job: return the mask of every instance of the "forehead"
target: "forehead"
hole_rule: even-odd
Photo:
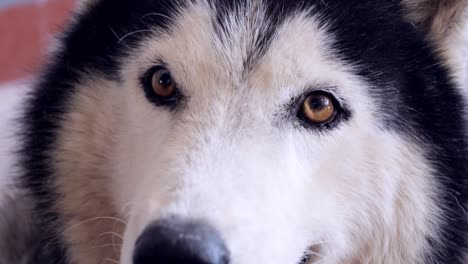
[[[277,87],[273,84],[292,77],[303,79],[309,76],[316,81],[326,82],[324,74],[318,74],[326,70],[333,72],[332,68],[337,66],[331,57],[331,36],[327,33],[325,27],[312,13],[311,8],[297,9],[293,15],[286,15],[279,21],[278,16],[272,17],[268,5],[261,1],[252,1],[233,9],[218,8],[207,2],[201,1],[185,5],[171,19],[171,24],[166,29],[147,33],[152,37],[147,37],[130,57],[134,64],[128,68],[139,68],[138,76],[156,63],[163,63],[168,67],[179,82],[183,81],[190,82],[187,86],[193,86],[193,82],[199,80],[211,87],[222,83],[224,87],[233,87],[238,88],[250,80],[258,80],[256,87],[263,86]],[[162,15],[155,13],[148,13],[145,17]],[[123,72],[129,72],[126,67]]]
[[[144,0],[136,2],[128,0],[101,0],[81,16],[80,22],[65,43],[73,57],[80,63],[88,62],[93,67],[97,67],[105,72],[117,70],[119,64],[116,58],[126,54],[146,39],[154,36],[153,32],[175,31],[174,24],[191,26],[193,31],[188,30],[184,33],[193,33],[178,38],[180,42],[187,41],[186,45],[198,45],[193,40],[210,39],[202,44],[216,44],[224,57],[235,55],[237,59],[242,59],[242,69],[250,69],[265,53],[271,45],[272,41],[284,25],[299,17],[314,19],[316,28],[326,28],[328,35],[336,40],[334,44],[336,52],[343,56],[362,58],[359,54],[365,52],[368,59],[379,57],[382,62],[385,58],[381,57],[379,46],[386,46],[385,53],[389,55],[393,52],[388,44],[400,36],[393,31],[400,24],[400,18],[389,14],[400,14],[399,6],[396,1],[336,0],[332,1],[316,0],[305,1],[299,0],[166,0]],[[313,27],[303,31],[313,31]],[[182,14],[186,14],[184,23],[183,18]],[[195,32],[200,35],[194,37]]]

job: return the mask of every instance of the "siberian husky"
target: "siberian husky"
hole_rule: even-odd
[[[90,0],[81,3],[24,105],[16,171],[22,188],[13,200],[27,199],[34,208],[31,223],[18,223],[14,203],[5,203],[4,225],[25,225],[21,228],[3,227],[3,237],[17,237],[0,248],[2,263],[21,263],[11,254],[24,230],[30,230],[27,246],[34,243],[32,255],[26,263],[46,264],[297,264],[301,263],[342,264],[461,264],[467,244],[467,226],[468,173],[464,89],[467,80],[468,0]]]

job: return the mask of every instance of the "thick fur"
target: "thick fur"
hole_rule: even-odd
[[[468,5],[468,2],[464,1],[442,0],[404,0],[404,1],[408,8],[408,14],[411,21],[434,38],[439,39],[445,38],[452,33],[452,31],[461,26],[465,23],[466,9]]]
[[[254,0],[195,0],[191,1],[151,0],[100,0],[83,4],[44,71],[26,105],[18,166],[22,185],[34,201],[34,212],[39,222],[34,230],[40,234],[34,263],[97,264],[107,261],[130,264],[136,240],[144,228],[156,220],[170,215],[206,221],[219,231],[230,252],[232,264],[268,263],[273,264],[298,263],[308,254],[310,263],[342,264],[375,263],[398,263],[461,264],[466,248],[467,159],[463,70],[467,64],[457,56],[464,53],[463,40],[465,8],[465,1],[357,0],[312,1]],[[343,110],[334,124],[320,127],[311,126],[299,120],[297,114],[301,101],[313,90],[324,90],[335,95]],[[141,86],[147,70],[159,64],[168,68],[179,85],[182,100],[171,107],[155,105]]]
[[[16,194],[12,197],[8,196],[2,201],[2,205],[0,219],[0,233],[3,237],[0,241],[0,247],[2,254],[0,259],[0,263],[5,264],[9,264],[13,263],[18,264],[26,264],[33,263],[37,256],[41,251],[40,245],[37,240],[40,236],[39,231],[32,219],[32,202],[27,199],[25,195]]]
[[[407,13],[409,18],[418,29],[426,33],[438,47],[438,51],[445,57],[446,63],[450,65],[453,77],[460,83],[462,87],[466,87],[468,83],[468,1],[438,0],[405,0],[404,2],[408,9]],[[463,92],[466,94],[466,88]]]

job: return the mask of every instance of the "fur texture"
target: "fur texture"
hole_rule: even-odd
[[[456,58],[465,49],[456,45],[458,28],[464,28],[465,1],[436,2],[381,0],[292,1],[228,0],[161,1],[100,0],[86,3],[68,29],[30,97],[24,115],[19,166],[22,184],[33,198],[41,247],[34,263],[98,264],[104,261],[131,264],[136,240],[145,228],[155,221],[169,216],[206,221],[220,232],[230,253],[232,264],[267,263],[273,264],[298,263],[307,255],[309,263],[344,264],[370,263],[461,264],[466,247],[467,155],[464,113],[462,62]],[[336,99],[337,117],[332,123],[319,126],[304,122],[300,115],[301,102],[316,91],[326,92]],[[145,87],[147,77],[155,66],[165,66],[178,84],[178,96],[165,105]]]
[[[441,40],[448,37],[452,32],[465,23],[466,15],[466,9],[468,5],[468,2],[464,1],[442,0],[404,0],[404,2],[407,6],[409,11],[409,18],[417,25],[430,34],[433,38]]]
[[[5,197],[2,203],[0,221],[0,233],[3,237],[0,241],[0,249],[2,253],[2,257],[0,259],[0,263],[5,264],[9,264],[13,263],[18,264],[26,264],[33,263],[39,253],[41,252],[40,245],[37,240],[40,236],[34,222],[32,220],[33,218],[31,214],[32,210],[32,202],[26,198],[24,194],[16,194],[12,197]]]

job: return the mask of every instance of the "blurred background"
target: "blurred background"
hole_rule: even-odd
[[[41,61],[43,60],[47,50],[53,41],[53,35],[61,30],[70,17],[70,12],[74,5],[75,0],[0,0],[0,88],[5,88],[18,85],[25,82],[35,74]]]
[[[8,175],[14,160],[11,153],[15,146],[14,134],[21,102],[30,85],[32,80],[39,69],[39,66],[44,59],[47,52],[54,40],[53,36],[62,30],[66,22],[70,20],[70,12],[74,7],[76,0],[0,0],[0,205],[7,194],[15,191],[10,186],[12,178]]]

